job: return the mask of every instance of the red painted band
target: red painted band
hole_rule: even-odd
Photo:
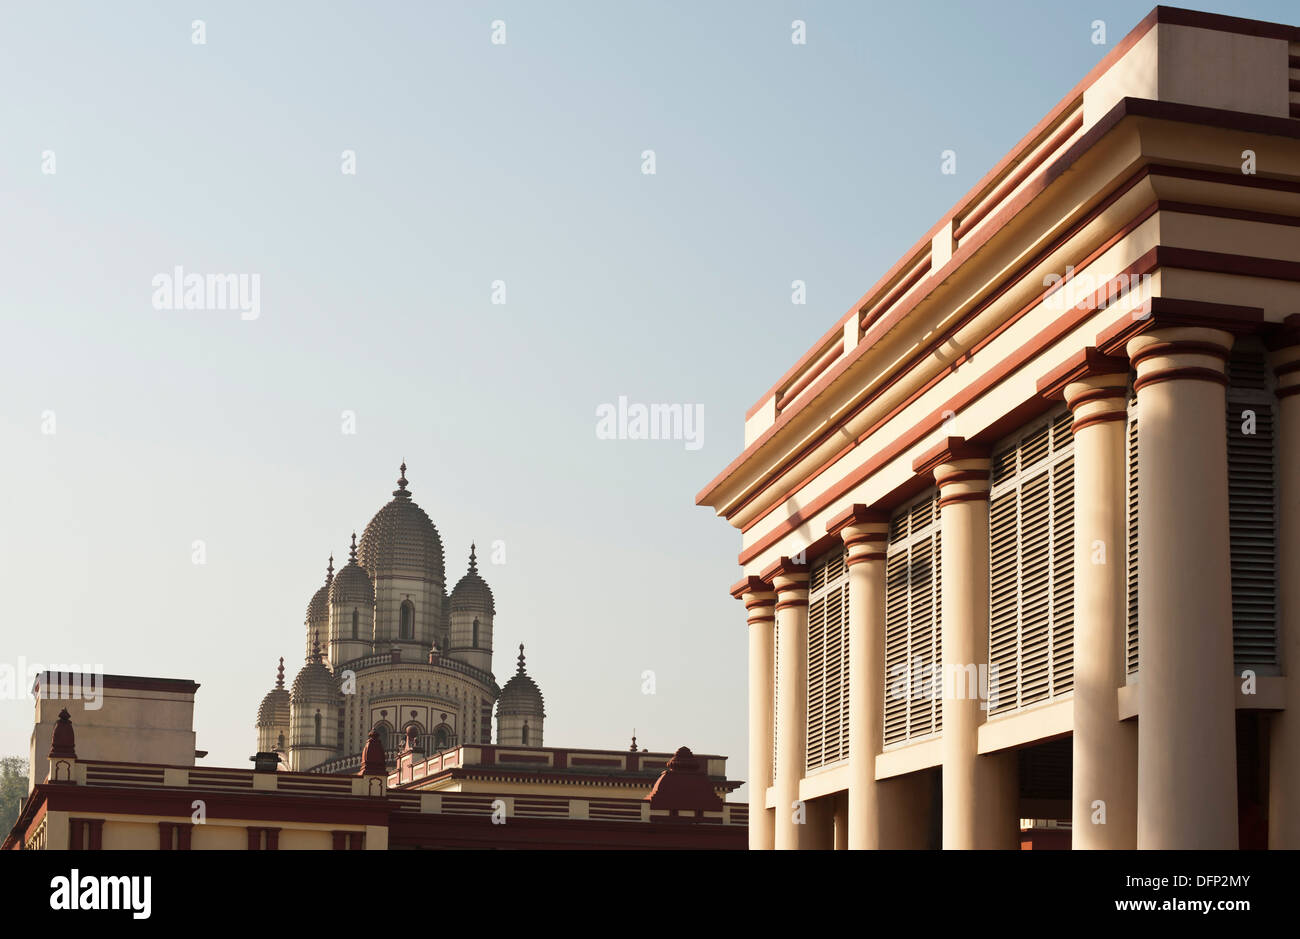
[[[1123,422],[1127,420],[1127,411],[1117,411],[1093,415],[1075,420],[1071,425],[1071,433],[1078,433],[1081,429],[1098,424],[1112,422]]]
[[[1206,368],[1193,367],[1158,370],[1138,377],[1134,383],[1134,390],[1139,392],[1142,388],[1155,384],[1177,380],[1213,382],[1224,386],[1228,384],[1226,376],[1221,372]]]

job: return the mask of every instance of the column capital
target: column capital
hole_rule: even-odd
[[[1226,386],[1226,362],[1234,341],[1234,334],[1217,328],[1188,326],[1156,329],[1141,333],[1128,340],[1126,348],[1137,373],[1133,389],[1140,393],[1141,389],[1157,383],[1176,380],[1211,382]]]
[[[1044,398],[1055,400],[1067,397],[1065,393],[1068,386],[1074,383],[1102,377],[1119,376],[1126,382],[1130,364],[1126,356],[1104,355],[1096,347],[1088,346],[1073,355],[1039,379],[1036,386],[1037,393]]]
[[[747,625],[754,626],[774,622],[774,608],[777,598],[777,594],[770,585],[757,576],[750,575],[733,585],[730,592],[733,597],[743,600],[747,613]]]
[[[954,464],[958,462],[983,460],[987,463],[991,451],[989,445],[974,443],[962,437],[947,437],[941,439],[938,443],[913,460],[912,469],[919,474],[934,473],[938,467],[947,464]]]
[[[1099,333],[1096,338],[1096,348],[1105,355],[1125,355],[1130,339],[1152,331],[1173,328],[1196,328],[1211,329],[1235,335],[1251,334],[1263,331],[1266,327],[1263,308],[1239,306],[1161,297],[1153,297],[1124,318]]]
[[[839,533],[848,553],[846,564],[850,568],[862,563],[886,560],[885,545],[888,538],[889,522],[888,513],[856,504],[830,520],[827,525],[827,533]]]
[[[1286,318],[1278,329],[1268,338],[1266,345],[1269,350],[1268,361],[1276,379],[1275,396],[1280,400],[1300,394],[1300,314],[1292,314]]]
[[[805,563],[797,563],[789,557],[782,557],[767,568],[761,574],[762,579],[771,583],[777,595],[776,611],[791,607],[806,607],[808,603],[809,566]]]

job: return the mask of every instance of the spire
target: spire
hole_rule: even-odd
[[[517,674],[525,674],[525,666],[524,645],[521,643],[519,647],[520,651],[518,658],[518,663]]]
[[[472,574],[477,573],[476,556],[475,549],[475,545],[472,541],[471,548],[469,566],[469,572]]]
[[[356,553],[357,551],[356,534],[354,530],[351,537],[351,543],[349,559],[352,563],[356,563]]]
[[[277,674],[276,689],[284,689],[284,658],[280,656]]]
[[[313,631],[313,639],[311,661],[319,662],[321,658],[321,649],[319,641],[319,630]]]
[[[333,566],[333,557],[331,551],[327,568],[326,586],[329,586],[332,582],[334,569]]]
[[[409,498],[410,494],[407,490],[408,481],[405,476],[407,467],[403,459],[400,469],[400,475],[397,481],[398,489],[392,493],[395,497],[404,498]]]

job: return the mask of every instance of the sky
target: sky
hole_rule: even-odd
[[[245,766],[255,747],[254,715],[283,655],[290,679],[303,660],[305,608],[326,567],[388,499],[404,459],[413,497],[433,519],[446,546],[448,587],[463,575],[472,540],[496,599],[494,671],[504,683],[521,641],[546,701],[546,745],[622,749],[629,744],[727,755],[732,778],[746,777],[746,640],[743,609],[726,591],[738,578],[739,534],[693,498],[742,448],[744,411],[1151,9],[1151,2],[836,3],[832,2],[154,3],[5,3],[0,9],[0,535],[0,665],[64,663],[200,682],[194,723],[204,765]],[[693,440],[606,439],[596,415],[619,402],[679,404],[703,419]],[[176,271],[256,278],[258,305],[167,303],[157,285]],[[27,688],[0,700],[0,754],[27,754],[33,711]],[[1216,3],[1214,12],[1296,23],[1293,2]],[[956,174],[941,173],[942,151],[956,151]],[[792,281],[806,284],[806,304],[792,304]],[[803,20],[806,43],[792,43],[793,21]]]

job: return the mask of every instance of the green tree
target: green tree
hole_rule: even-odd
[[[0,757],[0,841],[8,833],[17,819],[21,803],[27,794],[28,770],[28,758],[17,756]]]

